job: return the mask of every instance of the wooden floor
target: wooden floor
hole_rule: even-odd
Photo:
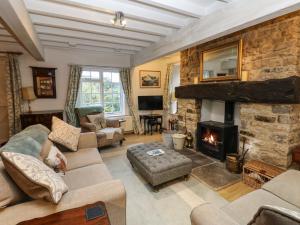
[[[239,182],[234,184],[218,191],[218,192],[222,197],[231,202],[241,197],[242,196],[255,190],[241,181]]]

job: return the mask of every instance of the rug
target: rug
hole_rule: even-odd
[[[192,176],[208,185],[216,191],[231,185],[241,180],[241,175],[237,174],[230,173],[225,167],[225,164],[220,162],[215,162],[213,163],[195,168],[192,171]]]
[[[176,151],[183,155],[192,160],[192,167],[193,169],[198,167],[201,166],[207,165],[212,163],[216,161],[214,161],[201,153],[186,149],[181,150],[178,151]]]

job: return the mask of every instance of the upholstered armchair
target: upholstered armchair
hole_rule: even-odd
[[[75,109],[76,115],[80,123],[81,129],[82,127],[82,132],[95,132],[97,136],[97,142],[98,148],[111,145],[118,142],[122,145],[124,138],[124,133],[122,129],[120,127],[119,120],[107,119],[105,119],[106,124],[106,128],[100,128],[98,127],[88,119],[88,115],[94,115],[99,114],[103,112],[103,108],[100,106],[93,106],[89,107],[83,107],[77,108]],[[106,132],[113,132],[113,135]]]

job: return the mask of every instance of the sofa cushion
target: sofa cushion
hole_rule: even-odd
[[[28,198],[26,194],[19,189],[19,188],[10,177],[6,171],[2,161],[0,161],[0,208],[2,208],[10,205],[14,205],[25,201],[29,199]]]
[[[285,172],[274,178],[270,181],[263,185],[263,189],[272,193],[282,199],[289,202],[290,203],[295,205],[300,208],[300,189],[299,191],[300,185],[300,171],[293,170],[289,170]]]
[[[105,182],[106,181],[112,180],[112,178],[108,170],[104,164],[96,164],[88,166],[72,170],[66,172],[66,174],[63,178],[65,182],[69,188],[69,190],[74,190],[92,185]]]
[[[291,210],[298,211],[300,210],[295,206],[262,189],[260,189],[245,195],[238,199],[225,206],[225,207],[221,209],[224,211],[240,224],[242,225],[246,225],[253,217],[260,207],[264,205],[271,205],[283,207]]]
[[[78,149],[78,145],[81,129],[70,125],[56,117],[52,117],[52,131],[49,135],[49,139],[54,142],[59,144],[67,148],[72,151],[77,151]]]
[[[98,149],[94,148],[87,148],[83,149],[80,149],[76,152],[65,152],[64,154],[68,162],[67,166],[67,170],[71,170],[90,165],[101,163],[103,163],[102,159],[98,151]]]
[[[51,146],[51,148],[49,152],[47,157],[44,159],[44,163],[55,170],[57,172],[65,172],[67,167],[67,160],[65,156],[59,151],[57,147],[53,146]]]
[[[10,140],[18,139],[18,138],[26,136],[33,138],[34,140],[38,142],[42,145],[48,138],[48,134],[50,133],[50,130],[46,127],[45,126],[40,124],[35,124],[37,125],[33,125],[26,128],[20,132],[14,135]]]
[[[300,223],[300,212],[297,212],[283,208],[274,206],[262,206],[259,210],[255,215],[251,222],[247,225],[295,225],[299,225]]]
[[[39,160],[31,156],[19,153],[9,152],[2,152],[1,156],[6,170],[19,187],[21,189],[31,197],[34,199],[45,199],[49,201],[57,204],[60,200],[63,194],[69,189],[61,178],[61,177]]]

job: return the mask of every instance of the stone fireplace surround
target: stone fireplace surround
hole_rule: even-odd
[[[300,12],[296,12],[238,32],[211,42],[190,48],[181,52],[181,85],[193,84],[194,78],[199,76],[200,62],[200,52],[204,50],[242,38],[243,42],[242,70],[249,72],[249,81],[259,81],[289,77],[295,75],[300,75]],[[280,167],[287,168],[291,165],[291,152],[296,146],[300,145],[300,104],[275,104],[253,103],[239,103],[240,124],[241,122],[239,137],[246,137],[246,148],[250,149],[247,159],[257,159]],[[196,99],[184,99],[178,98],[178,114],[179,124],[181,127],[186,126],[188,130],[195,134],[197,124],[200,120],[202,100]]]

